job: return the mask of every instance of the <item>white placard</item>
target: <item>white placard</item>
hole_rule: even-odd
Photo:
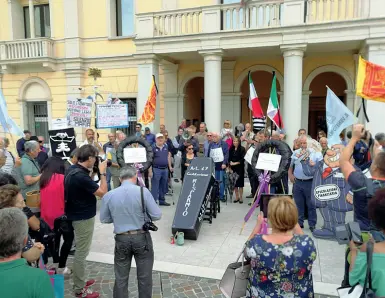
[[[340,196],[340,189],[337,185],[333,184],[328,184],[326,185],[322,185],[315,187],[314,192],[314,196],[317,200],[322,201],[329,201],[338,199]]]
[[[249,163],[250,165],[251,163],[252,157],[254,153],[255,149],[254,147],[250,147],[246,153],[245,158],[244,156],[245,161]]]
[[[67,121],[67,119],[65,118],[54,118],[56,119],[52,119],[52,126],[51,130],[55,130],[64,129],[68,128]]]
[[[257,169],[266,170],[270,171],[277,172],[279,168],[281,159],[282,158],[281,155],[264,153],[260,153],[258,157],[256,168]]]
[[[125,163],[129,164],[132,163],[143,163],[147,161],[146,154],[146,149],[142,147],[143,148],[124,148],[124,157]]]
[[[214,163],[216,163],[223,162],[224,158],[222,148],[214,148],[216,149],[211,149],[210,153],[210,157],[213,159]]]
[[[124,104],[101,105],[99,103],[96,107],[97,121],[97,128],[117,128],[128,127],[128,105]]]

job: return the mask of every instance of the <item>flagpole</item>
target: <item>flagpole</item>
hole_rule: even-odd
[[[272,120],[270,118],[271,124],[271,129],[270,134],[272,134],[273,130],[273,125],[274,125]],[[273,81],[275,76],[275,71],[272,72],[273,76]]]

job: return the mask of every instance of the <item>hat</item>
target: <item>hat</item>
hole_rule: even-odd
[[[145,131],[150,131],[150,129],[151,128],[147,127],[146,126]]]
[[[163,137],[165,136],[161,133],[157,133],[156,136],[156,138]]]
[[[24,130],[23,133],[26,134],[30,134],[32,133],[28,130]]]

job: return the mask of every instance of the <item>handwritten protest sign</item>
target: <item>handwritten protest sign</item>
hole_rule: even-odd
[[[124,148],[124,152],[123,150],[124,155],[124,159],[125,163],[129,164],[134,163],[145,163],[147,160],[146,149],[142,147],[138,148]]]
[[[223,153],[222,148],[214,148],[216,149],[211,149],[210,153],[210,157],[212,158],[215,163],[222,162],[223,162],[224,158],[224,157]]]
[[[91,125],[91,117],[92,105],[92,101],[85,99],[80,100],[75,98],[76,99],[68,99],[67,104],[67,122],[68,126],[77,127],[90,127]]]
[[[247,152],[244,158],[247,163],[251,164],[251,162],[255,149],[256,148],[250,147]]]
[[[96,105],[96,109],[97,125],[98,128],[117,128],[128,127],[128,105],[124,104],[112,104],[110,105]]]
[[[258,157],[256,168],[258,169],[271,171],[276,172],[278,171],[280,163],[282,156],[280,155],[264,153],[260,153]]]

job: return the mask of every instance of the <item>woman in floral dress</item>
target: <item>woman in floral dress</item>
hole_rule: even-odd
[[[267,215],[272,232],[270,235],[262,235],[258,234],[261,229],[263,218],[262,211],[258,218],[258,222],[246,245],[246,256],[251,259],[251,269],[247,288],[246,297],[284,297],[288,298],[307,297],[314,297],[312,274],[312,267],[316,257],[316,249],[312,239],[308,236],[304,235],[298,224],[298,213],[294,201],[289,197],[277,197],[270,200]]]

